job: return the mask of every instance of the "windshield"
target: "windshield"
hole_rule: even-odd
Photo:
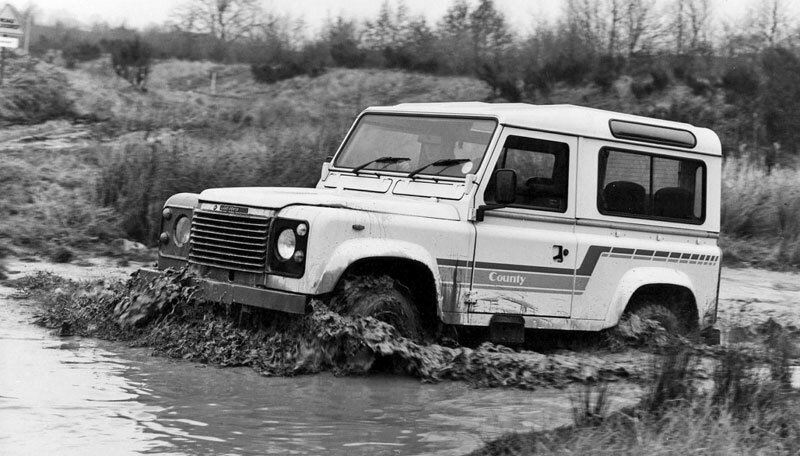
[[[425,168],[412,174],[460,177],[477,171],[497,124],[496,120],[372,114],[367,114],[362,117],[334,163],[335,167],[408,173]]]

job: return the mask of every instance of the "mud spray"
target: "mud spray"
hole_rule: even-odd
[[[645,380],[648,376],[648,362],[643,362],[642,355],[616,354],[608,350],[575,352],[541,353],[530,351],[517,351],[487,342],[475,348],[422,344],[401,336],[393,326],[373,318],[343,315],[334,311],[321,301],[312,301],[310,312],[303,316],[289,316],[277,313],[242,314],[241,307],[198,301],[194,277],[184,271],[169,273],[156,281],[146,281],[136,275],[126,282],[100,282],[78,283],[44,273],[21,280],[17,285],[43,304],[43,313],[38,320],[40,324],[57,329],[63,335],[80,335],[127,341],[133,345],[152,347],[156,354],[225,366],[249,366],[262,374],[288,376],[330,371],[340,375],[358,375],[381,369],[412,376],[424,381],[459,380],[479,386],[501,386],[531,389],[543,386],[559,387],[578,382],[587,383],[619,380]]]

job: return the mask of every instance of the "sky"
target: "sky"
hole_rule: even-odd
[[[38,10],[37,23],[52,23],[59,19],[69,23],[75,21],[85,24],[102,21],[114,26],[123,24],[130,27],[141,28],[154,24],[161,24],[168,20],[171,11],[186,0],[5,0],[20,9],[32,3]],[[375,17],[383,0],[260,0],[267,10],[296,17],[303,16],[310,27],[317,28],[328,18],[342,14],[347,17],[362,18]],[[517,32],[528,32],[540,19],[551,20],[559,15],[563,4],[562,0],[495,0],[495,4],[505,15]],[[404,0],[411,13],[424,15],[431,21],[437,21],[452,3],[452,0]],[[760,0],[711,0],[715,16],[723,20],[729,20],[743,15],[752,6]]]

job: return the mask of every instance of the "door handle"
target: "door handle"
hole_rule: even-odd
[[[553,260],[558,263],[562,263],[564,261],[564,257],[568,256],[569,252],[569,250],[560,245],[554,245],[553,248],[553,254],[554,252]]]

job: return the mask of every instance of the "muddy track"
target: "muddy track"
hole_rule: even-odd
[[[93,142],[91,130],[85,125],[73,124],[66,121],[51,121],[32,126],[17,126],[4,128],[0,135],[0,151],[18,151],[32,148],[43,149],[62,149],[87,146]]]

